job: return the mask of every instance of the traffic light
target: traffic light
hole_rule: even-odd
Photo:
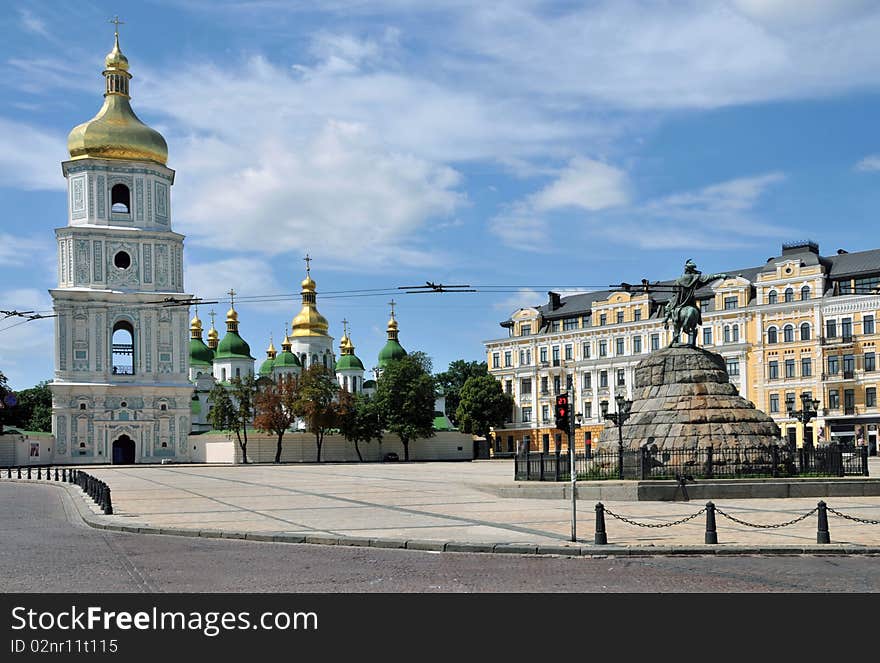
[[[555,413],[556,419],[556,429],[563,431],[568,431],[570,424],[569,398],[567,393],[563,394],[558,394],[556,397]]]

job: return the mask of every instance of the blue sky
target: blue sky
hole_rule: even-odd
[[[113,3],[93,2],[3,2],[0,83],[0,270],[4,285],[0,309],[46,309],[56,280],[54,228],[66,223],[65,183],[60,170],[69,129],[94,115],[101,103],[103,57],[113,44],[108,18],[122,11],[121,46],[131,63],[133,106],[141,119],[162,132],[169,144],[169,166],[178,171],[173,196],[175,229],[186,234],[186,290],[209,299],[232,288],[244,295],[298,293],[305,252],[312,254],[320,308],[338,342],[344,317],[350,321],[358,356],[371,368],[384,341],[389,296],[330,299],[324,292],[439,282],[508,286],[509,292],[397,296],[402,345],[429,353],[439,371],[455,358],[483,359],[483,340],[503,335],[498,323],[518,307],[544,303],[547,289],[674,276],[690,256],[707,272],[761,264],[786,241],[813,238],[826,254],[876,248],[874,219],[880,206],[880,6],[863,0],[734,0],[711,2],[412,2],[405,0],[301,2],[196,0]],[[0,367],[18,389],[52,377],[51,319],[12,327],[0,321]],[[241,331],[261,360],[271,331],[277,339],[299,308],[299,295],[284,300],[240,305]]]

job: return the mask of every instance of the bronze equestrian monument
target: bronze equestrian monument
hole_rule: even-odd
[[[725,274],[702,275],[692,260],[688,260],[683,274],[671,286],[671,295],[665,309],[665,327],[673,323],[673,339],[668,347],[655,351],[635,367],[633,397],[628,416],[619,431],[612,419],[607,422],[599,444],[599,450],[617,450],[621,436],[623,449],[634,450],[646,448],[652,452],[696,450],[711,447],[722,455],[747,449],[751,452],[783,444],[777,424],[766,414],[740,395],[734,385],[730,383],[724,359],[719,355],[696,346],[697,329],[702,320],[695,298],[696,290],[719,278],[726,278]],[[687,336],[687,342],[681,342],[682,333]]]

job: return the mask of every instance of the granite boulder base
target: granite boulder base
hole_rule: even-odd
[[[736,387],[730,383],[724,359],[719,355],[700,348],[688,347],[668,347],[654,352],[636,366],[631,415],[622,428],[624,449],[656,446],[658,450],[707,448],[726,450],[783,445],[778,425],[766,414],[738,394]],[[608,421],[601,437],[599,449],[618,449],[618,431],[613,422]]]

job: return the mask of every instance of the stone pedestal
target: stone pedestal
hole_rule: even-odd
[[[763,447],[783,444],[777,424],[766,414],[738,394],[727,373],[724,359],[719,355],[700,348],[686,347],[673,347],[656,351],[636,366],[631,415],[623,427],[623,445],[626,450],[657,446],[657,450],[706,448],[710,446],[717,450]],[[600,448],[606,450],[618,448],[618,428],[609,420],[601,436]]]

